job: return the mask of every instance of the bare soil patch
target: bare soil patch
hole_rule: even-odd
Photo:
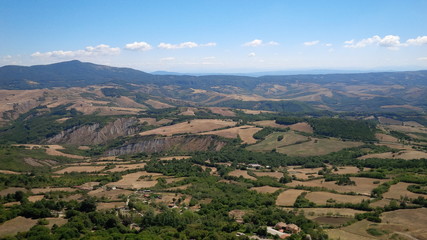
[[[259,193],[273,193],[277,191],[278,190],[280,190],[280,188],[268,186],[263,186],[261,187],[253,187],[249,190],[253,190]]]
[[[19,232],[24,232],[28,231],[34,226],[37,224],[37,220],[26,218],[20,216],[13,219],[7,221],[0,225],[0,237],[13,236],[17,234]]]
[[[29,196],[28,199],[30,202],[34,202],[42,200],[44,197],[44,195],[32,195],[34,196]]]
[[[5,174],[23,174],[19,172],[16,172],[8,170],[0,170],[0,173]]]
[[[362,200],[368,200],[371,198],[364,196],[360,196],[346,195],[338,194],[327,192],[311,192],[306,195],[306,198],[312,202],[313,202],[320,205],[324,205],[328,204],[327,200],[332,199],[337,203],[352,203],[354,204],[362,202]]]
[[[383,180],[368,178],[351,177],[349,178],[357,184],[353,185],[342,186],[338,185],[333,181],[327,182],[323,179],[319,179],[308,181],[294,181],[285,185],[293,187],[299,186],[298,185],[310,187],[322,187],[328,189],[334,190],[338,192],[345,193],[354,192],[360,194],[367,195],[365,196],[370,196],[372,190],[387,180]],[[374,184],[373,181],[378,181],[378,184]]]
[[[101,171],[106,167],[104,166],[70,166],[72,167],[67,167],[63,169],[59,170],[53,173],[58,174],[63,174],[67,172],[69,173],[74,172],[97,172]]]
[[[139,133],[142,135],[151,135],[155,134],[159,135],[172,136],[173,134],[184,133],[197,133],[214,130],[219,128],[228,127],[236,125],[236,123],[231,121],[227,121],[216,119],[196,119],[189,122],[184,122],[168,126],[166,126],[151,130]]]
[[[289,189],[279,194],[279,195],[276,200],[276,205],[281,206],[293,206],[294,203],[298,196],[300,196],[303,192],[307,192],[303,190],[293,189]]]
[[[256,178],[252,176],[251,176],[246,172],[248,171],[242,170],[235,170],[231,172],[227,175],[237,177],[243,176],[241,177],[252,180],[256,180]]]
[[[338,167],[338,171],[333,171],[334,174],[355,174],[359,172],[359,168],[352,166],[346,166],[344,167]]]

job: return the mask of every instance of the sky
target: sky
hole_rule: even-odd
[[[77,59],[82,61],[121,67],[129,67],[149,72],[160,71],[195,73],[220,73],[326,69],[347,70],[408,70],[427,69],[427,0],[321,0],[161,0],[71,0],[0,0],[0,65],[32,65],[47,64]]]

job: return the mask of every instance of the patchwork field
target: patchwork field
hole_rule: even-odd
[[[118,208],[118,207],[122,207],[126,206],[126,203],[124,202],[99,202],[101,203],[97,203],[97,210],[106,210]]]
[[[122,199],[118,198],[122,195],[124,195],[126,196],[132,193],[133,193],[133,191],[121,189],[109,190],[107,190],[103,188],[98,188],[98,189],[88,192],[88,195],[93,197],[102,198],[104,197],[105,198],[112,201],[117,201]]]
[[[37,220],[26,218],[20,216],[13,219],[7,221],[0,225],[0,237],[12,236],[17,234],[19,232],[24,232],[28,231],[34,226],[37,224]]]
[[[338,194],[327,192],[311,192],[306,195],[306,198],[312,202],[313,202],[320,205],[326,205],[330,199],[334,200],[334,203],[352,203],[354,204],[362,202],[362,200],[368,200],[371,198],[364,196],[360,196],[346,195]]]
[[[247,171],[243,170],[235,170],[231,172],[230,171],[228,175],[231,176],[238,177],[242,176],[244,178],[252,180],[256,180],[256,178],[252,176],[249,175]]]
[[[383,197],[389,199],[396,199],[398,200],[402,198],[400,197],[405,197],[416,199],[414,198],[422,197],[427,198],[427,195],[414,193],[407,190],[407,187],[410,185],[416,185],[416,184],[400,182],[396,184],[391,186],[389,190],[389,191],[383,194]]]
[[[321,187],[337,191],[338,192],[345,193],[354,192],[360,194],[367,195],[367,196],[371,194],[372,189],[376,188],[380,184],[388,180],[383,180],[368,178],[351,177],[349,178],[357,184],[353,185],[342,186],[338,185],[333,181],[327,182],[322,179],[318,179],[309,181],[294,181],[285,185],[292,187],[298,186],[298,185],[310,187]],[[378,181],[378,184],[374,184],[373,181]]]
[[[189,122],[184,122],[168,126],[158,128],[140,133],[140,135],[151,135],[155,134],[159,135],[172,136],[173,134],[186,133],[198,133],[202,132],[209,131],[220,128],[228,127],[236,125],[236,122],[220,120],[218,119],[196,119]]]
[[[145,171],[140,171],[142,172],[138,172],[129,174],[122,176],[122,179],[116,182],[108,183],[107,186],[108,186],[126,189],[132,189],[149,188],[154,186],[157,184],[157,180],[153,180],[164,175],[157,173],[149,173]],[[152,179],[149,179],[151,175]],[[147,178],[147,180],[145,179],[143,178]]]
[[[86,157],[81,156],[77,155],[62,153],[64,152],[58,151],[63,149],[65,148],[59,145],[47,145],[27,144],[15,144],[12,146],[23,146],[28,149],[35,149],[33,148],[45,149],[46,153],[47,154],[53,156],[61,156],[69,158],[78,159],[86,159]]]
[[[66,168],[53,172],[56,174],[63,174],[67,172],[69,173],[74,172],[97,172],[101,171],[106,167],[104,166],[72,166],[70,167],[66,167]]]
[[[268,186],[263,186],[261,187],[253,187],[249,190],[253,190],[259,193],[273,193],[277,191],[278,190],[280,190],[280,188]]]
[[[161,119],[157,121],[157,119],[155,118],[140,118],[138,119],[140,123],[147,123],[148,125],[152,125],[157,126],[165,124],[172,122],[172,120],[168,119]]]
[[[261,130],[261,128],[258,128],[253,126],[245,125],[246,126],[241,126],[237,127],[224,129],[215,131],[211,131],[202,133],[202,135],[216,135],[227,138],[237,138],[238,136],[242,139],[243,143],[252,144],[256,142],[257,140],[253,138],[253,135],[257,132]]]
[[[365,213],[367,211],[356,210],[348,208],[304,208],[302,209],[298,209],[298,213],[303,213],[307,218],[311,219],[322,216],[339,216],[351,218],[354,218],[355,214]],[[294,210],[294,208],[282,208],[285,210],[290,211]]]
[[[2,190],[0,190],[0,195],[1,197],[5,196],[9,194],[13,194],[18,191],[28,192],[27,191],[25,188],[17,187],[10,187]]]
[[[68,187],[49,187],[45,188],[35,188],[31,189],[31,192],[34,194],[42,194],[50,192],[58,191],[67,192],[73,192],[77,190],[77,189],[72,188]]]
[[[209,109],[212,113],[221,115],[222,116],[231,117],[236,116],[235,112],[231,111],[232,110],[228,108],[214,107],[210,107],[206,109]]]
[[[146,163],[138,163],[136,164],[124,164],[116,165],[115,168],[109,169],[105,171],[107,172],[121,172],[129,170],[137,169],[141,169],[145,167]]]
[[[253,151],[266,151],[268,152],[274,149],[278,149],[282,147],[287,146],[306,141],[308,141],[308,137],[298,134],[293,131],[290,131],[286,132],[276,132],[269,135],[262,141],[261,142],[254,145],[248,146],[247,149]],[[278,139],[281,135],[284,138],[279,141],[278,140]]]
[[[309,156],[324,155],[333,152],[339,151],[345,148],[357,147],[363,144],[360,142],[342,141],[334,139],[320,139],[314,138],[310,141],[299,144],[292,145],[278,148],[277,151],[291,156]]]
[[[281,206],[293,206],[294,203],[298,196],[300,196],[303,192],[307,192],[305,190],[291,189],[289,189],[279,194],[276,200],[276,205]]]
[[[403,159],[407,160],[414,159],[418,159],[427,158],[427,154],[426,152],[411,150],[403,150],[405,151],[400,151],[395,153],[391,152],[380,153],[374,154],[370,154],[359,157],[359,159],[377,158],[390,159]]]
[[[254,171],[254,174],[257,176],[266,176],[279,179],[283,177],[283,173],[281,172],[268,172]]]
[[[174,160],[172,159],[179,160],[191,158],[191,156],[171,156],[169,157],[161,157],[160,160]]]
[[[318,172],[323,169],[321,168],[302,168],[299,166],[291,166],[293,167],[288,167],[288,171],[289,175],[294,176],[298,179],[306,180],[311,178],[315,178],[319,177]]]

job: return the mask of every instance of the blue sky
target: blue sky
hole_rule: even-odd
[[[146,71],[162,70],[184,72],[248,72],[303,69],[400,70],[427,69],[427,0],[360,0],[356,1],[314,0],[271,0],[173,1],[153,0],[137,1],[121,0],[113,1],[75,0],[71,1],[61,0],[1,0],[0,5],[0,66],[12,64],[24,65],[45,64],[75,59],[116,66],[130,67]]]

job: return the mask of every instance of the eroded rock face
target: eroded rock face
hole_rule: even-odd
[[[136,125],[139,121],[135,118],[120,118],[112,122],[108,123],[108,124],[101,128],[99,124],[88,125],[69,129],[60,133],[53,137],[47,140],[47,144],[59,144],[82,145],[91,145],[104,143],[108,141],[118,137],[132,135],[137,133],[138,129]]]
[[[121,147],[109,150],[104,155],[111,156],[115,156],[127,154],[133,154],[142,152],[151,153],[167,151],[181,151],[185,152],[200,151],[208,151],[206,150],[218,151],[227,144],[211,136],[184,136],[162,137],[157,138],[155,137],[149,136],[141,138],[134,142],[125,144]]]

